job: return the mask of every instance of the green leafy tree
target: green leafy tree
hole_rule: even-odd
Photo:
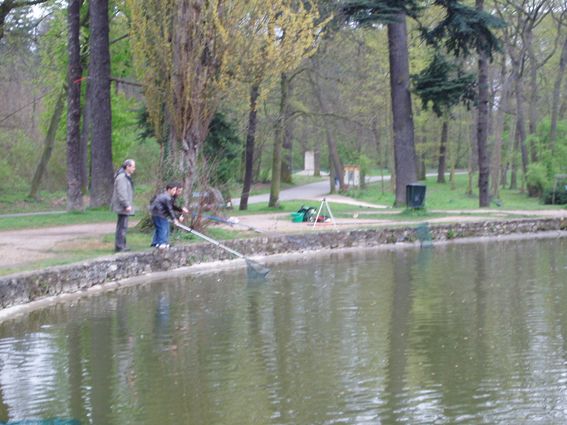
[[[499,51],[499,42],[492,30],[505,27],[506,23],[500,19],[484,11],[484,0],[476,0],[475,8],[470,7],[460,0],[435,0],[432,4],[443,7],[445,15],[433,28],[422,30],[425,39],[434,46],[443,46],[447,52],[459,57],[466,57],[474,53],[478,54],[478,113],[477,136],[479,172],[479,207],[486,207],[490,205],[489,183],[490,171],[490,165],[487,142],[488,134],[488,62],[492,61],[494,52]]]
[[[414,140],[414,127],[411,97],[409,89],[410,85],[409,58],[407,38],[406,16],[417,17],[421,7],[416,1],[410,0],[401,1],[389,0],[363,0],[347,2],[343,9],[345,14],[353,21],[363,25],[387,24],[388,28],[389,57],[390,67],[390,86],[391,104],[393,116],[393,127],[396,179],[396,192],[395,205],[406,205],[406,185],[418,182],[416,155]]]

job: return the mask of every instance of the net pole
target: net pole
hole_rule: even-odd
[[[202,234],[186,226],[179,223],[176,225],[190,233],[192,233],[201,238],[206,240],[223,249],[241,258],[246,259],[246,257],[242,254],[236,251],[231,249],[217,241]]]

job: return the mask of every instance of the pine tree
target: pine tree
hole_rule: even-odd
[[[414,140],[414,126],[410,90],[409,56],[407,42],[406,16],[417,17],[421,8],[415,0],[365,0],[359,1],[355,0],[347,3],[343,11],[351,20],[361,25],[371,25],[377,23],[387,24],[389,49],[391,98],[393,117],[394,145],[396,176],[396,193],[395,206],[406,205],[406,185],[417,182],[417,163]]]

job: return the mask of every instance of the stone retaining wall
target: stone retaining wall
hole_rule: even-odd
[[[200,243],[174,247],[166,251],[153,249],[138,252],[118,254],[63,266],[50,267],[43,270],[20,273],[0,278],[0,308],[5,308],[60,294],[76,292],[104,283],[155,272],[166,271],[197,264],[233,258],[232,254],[209,243]],[[567,219],[557,218],[542,218],[442,225],[429,225],[433,241],[443,241],[460,238],[503,235],[567,229]],[[398,227],[396,228],[382,228],[304,233],[292,237],[315,249],[325,249],[369,247],[394,243],[402,236],[414,227]],[[228,241],[224,242],[227,246],[247,256],[253,257],[304,251],[309,249],[300,244],[281,237],[270,236]],[[417,240],[415,233],[411,233],[405,240]]]

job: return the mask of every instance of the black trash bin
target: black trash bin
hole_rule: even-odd
[[[406,187],[406,202],[407,208],[423,208],[424,204],[426,189],[426,185],[418,184],[407,184]]]

